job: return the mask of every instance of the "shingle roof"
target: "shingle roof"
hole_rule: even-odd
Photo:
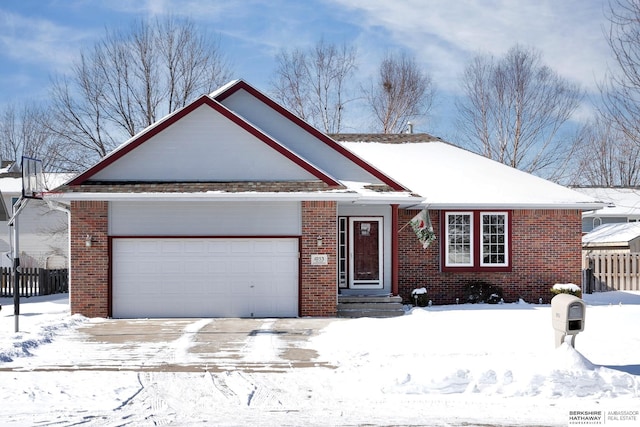
[[[57,188],[56,192],[105,193],[193,193],[216,192],[309,192],[326,191],[347,188],[342,186],[337,188],[318,180],[319,181],[293,182],[170,182],[93,182],[80,185],[67,185]]]
[[[336,141],[341,142],[366,142],[389,143],[409,143],[437,141],[442,141],[441,138],[425,133],[411,133],[389,134],[354,133],[341,133],[339,134],[329,134],[330,137]]]

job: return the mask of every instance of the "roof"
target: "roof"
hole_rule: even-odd
[[[604,224],[597,227],[590,232],[583,235],[582,240],[583,244],[622,243],[627,243],[639,237],[640,237],[640,223],[616,223],[612,224]]]
[[[216,101],[205,95],[183,108],[174,112],[152,125],[148,127],[111,152],[95,165],[72,180],[69,185],[81,185],[106,168],[154,137],[162,132],[200,107],[207,106],[221,114],[275,150],[329,185],[340,186],[339,182],[296,154],[289,150],[279,142],[275,140],[245,120]]]
[[[234,80],[211,94],[212,98],[228,106],[227,100],[231,98],[236,94],[242,92],[246,93],[278,114],[290,122],[296,124],[298,128],[304,130],[306,134],[311,135],[325,146],[338,153],[343,157],[351,162],[357,167],[361,168],[369,173],[394,190],[399,191],[407,191],[408,189],[397,182],[383,171],[375,168],[344,148],[328,135],[315,128],[287,109],[242,80]],[[255,111],[259,111],[256,107],[251,109]],[[252,111],[245,111],[246,114]]]
[[[441,138],[425,133],[399,133],[395,134],[349,133],[342,133],[338,134],[329,134],[330,137],[336,141],[341,142],[370,142],[396,144],[403,143],[410,143],[436,141],[442,141]]]
[[[390,175],[413,191],[425,197],[424,206],[435,208],[464,209],[568,209],[588,210],[601,208],[603,204],[595,198],[505,165],[443,141],[428,134],[402,134],[397,136],[393,143],[381,143],[387,136],[360,134],[334,135],[348,149]],[[346,142],[353,139],[359,142]]]
[[[241,80],[234,80],[210,95],[205,95],[185,107],[170,114],[126,141],[94,165],[59,188],[54,197],[60,200],[102,200],[143,199],[164,200],[214,198],[218,200],[258,199],[345,200],[369,203],[396,203],[407,206],[419,203],[423,198],[415,194],[326,135],[306,123],[260,92]],[[264,154],[287,160],[277,164],[288,166],[294,164],[305,172],[301,173],[296,169],[284,177],[283,167],[265,168],[265,157],[243,147],[240,141],[246,146],[251,143],[253,148],[261,148]],[[220,160],[224,158],[233,160],[250,158],[256,161],[248,166],[237,166],[234,161]],[[190,155],[183,154],[193,145],[194,137],[199,143],[199,152]],[[217,137],[221,125],[234,130]],[[283,127],[269,128],[269,121],[287,125]],[[144,164],[145,168],[130,172],[134,164]],[[263,175],[257,176],[253,164],[260,165]],[[222,143],[227,144],[216,155],[215,146]],[[162,153],[160,158],[148,153]],[[322,150],[309,150],[310,145]],[[196,159],[200,167],[192,167]],[[167,173],[169,166],[173,175]],[[339,163],[343,169],[335,167]]]
[[[602,217],[612,216],[616,217],[640,216],[640,188],[626,187],[576,187],[575,190],[607,203],[604,208],[588,215]]]

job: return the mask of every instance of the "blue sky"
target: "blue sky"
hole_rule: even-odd
[[[126,28],[136,19],[170,14],[187,16],[221,37],[221,47],[230,60],[235,75],[267,93],[275,65],[274,56],[283,48],[310,47],[320,39],[356,45],[359,55],[358,74],[362,77],[372,76],[383,54],[389,51],[405,50],[414,55],[421,66],[430,73],[438,88],[438,97],[431,121],[417,124],[416,130],[454,139],[452,102],[459,93],[459,77],[466,63],[478,52],[502,55],[516,43],[537,48],[542,52],[544,62],[567,79],[581,84],[588,94],[596,95],[598,81],[602,79],[612,59],[604,37],[607,21],[604,16],[608,0],[257,0],[2,0],[0,4],[0,105],[46,97],[51,75],[67,72],[83,48],[89,47],[104,35],[105,28]],[[586,105],[575,116],[579,120],[589,116],[590,108]],[[354,128],[346,131],[367,131]]]

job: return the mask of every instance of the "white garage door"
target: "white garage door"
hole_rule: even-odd
[[[298,313],[298,239],[294,238],[114,238],[112,244],[112,315],[117,318],[158,317],[296,317]]]

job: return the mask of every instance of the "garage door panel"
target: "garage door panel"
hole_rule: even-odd
[[[287,253],[296,252],[298,249],[298,242],[295,240],[280,240],[274,242],[274,250],[280,253]]]
[[[214,253],[223,254],[228,252],[229,250],[229,242],[227,241],[208,241],[207,244],[207,249],[208,253]]]
[[[188,254],[191,253],[195,254],[199,254],[206,253],[205,250],[207,247],[206,243],[201,241],[195,240],[191,241],[188,241],[184,242],[183,247],[183,251]]]
[[[298,313],[298,240],[294,238],[220,238],[115,238],[113,242],[112,271],[113,317],[295,317]]]
[[[255,253],[273,253],[275,248],[274,247],[274,242],[270,240],[271,241],[257,242],[256,242],[253,249]]]
[[[208,261],[207,259],[207,272],[211,274],[222,274],[226,273],[228,266],[227,262],[223,259],[217,259],[213,260],[209,259]]]
[[[251,252],[252,250],[252,242],[248,241],[234,241],[232,242],[231,243],[231,253],[236,254],[240,253],[241,254],[247,254]]]
[[[139,252],[144,253],[157,253],[160,247],[160,242],[155,242],[151,240],[145,240],[134,243],[136,244],[131,245],[130,253],[135,253]]]

